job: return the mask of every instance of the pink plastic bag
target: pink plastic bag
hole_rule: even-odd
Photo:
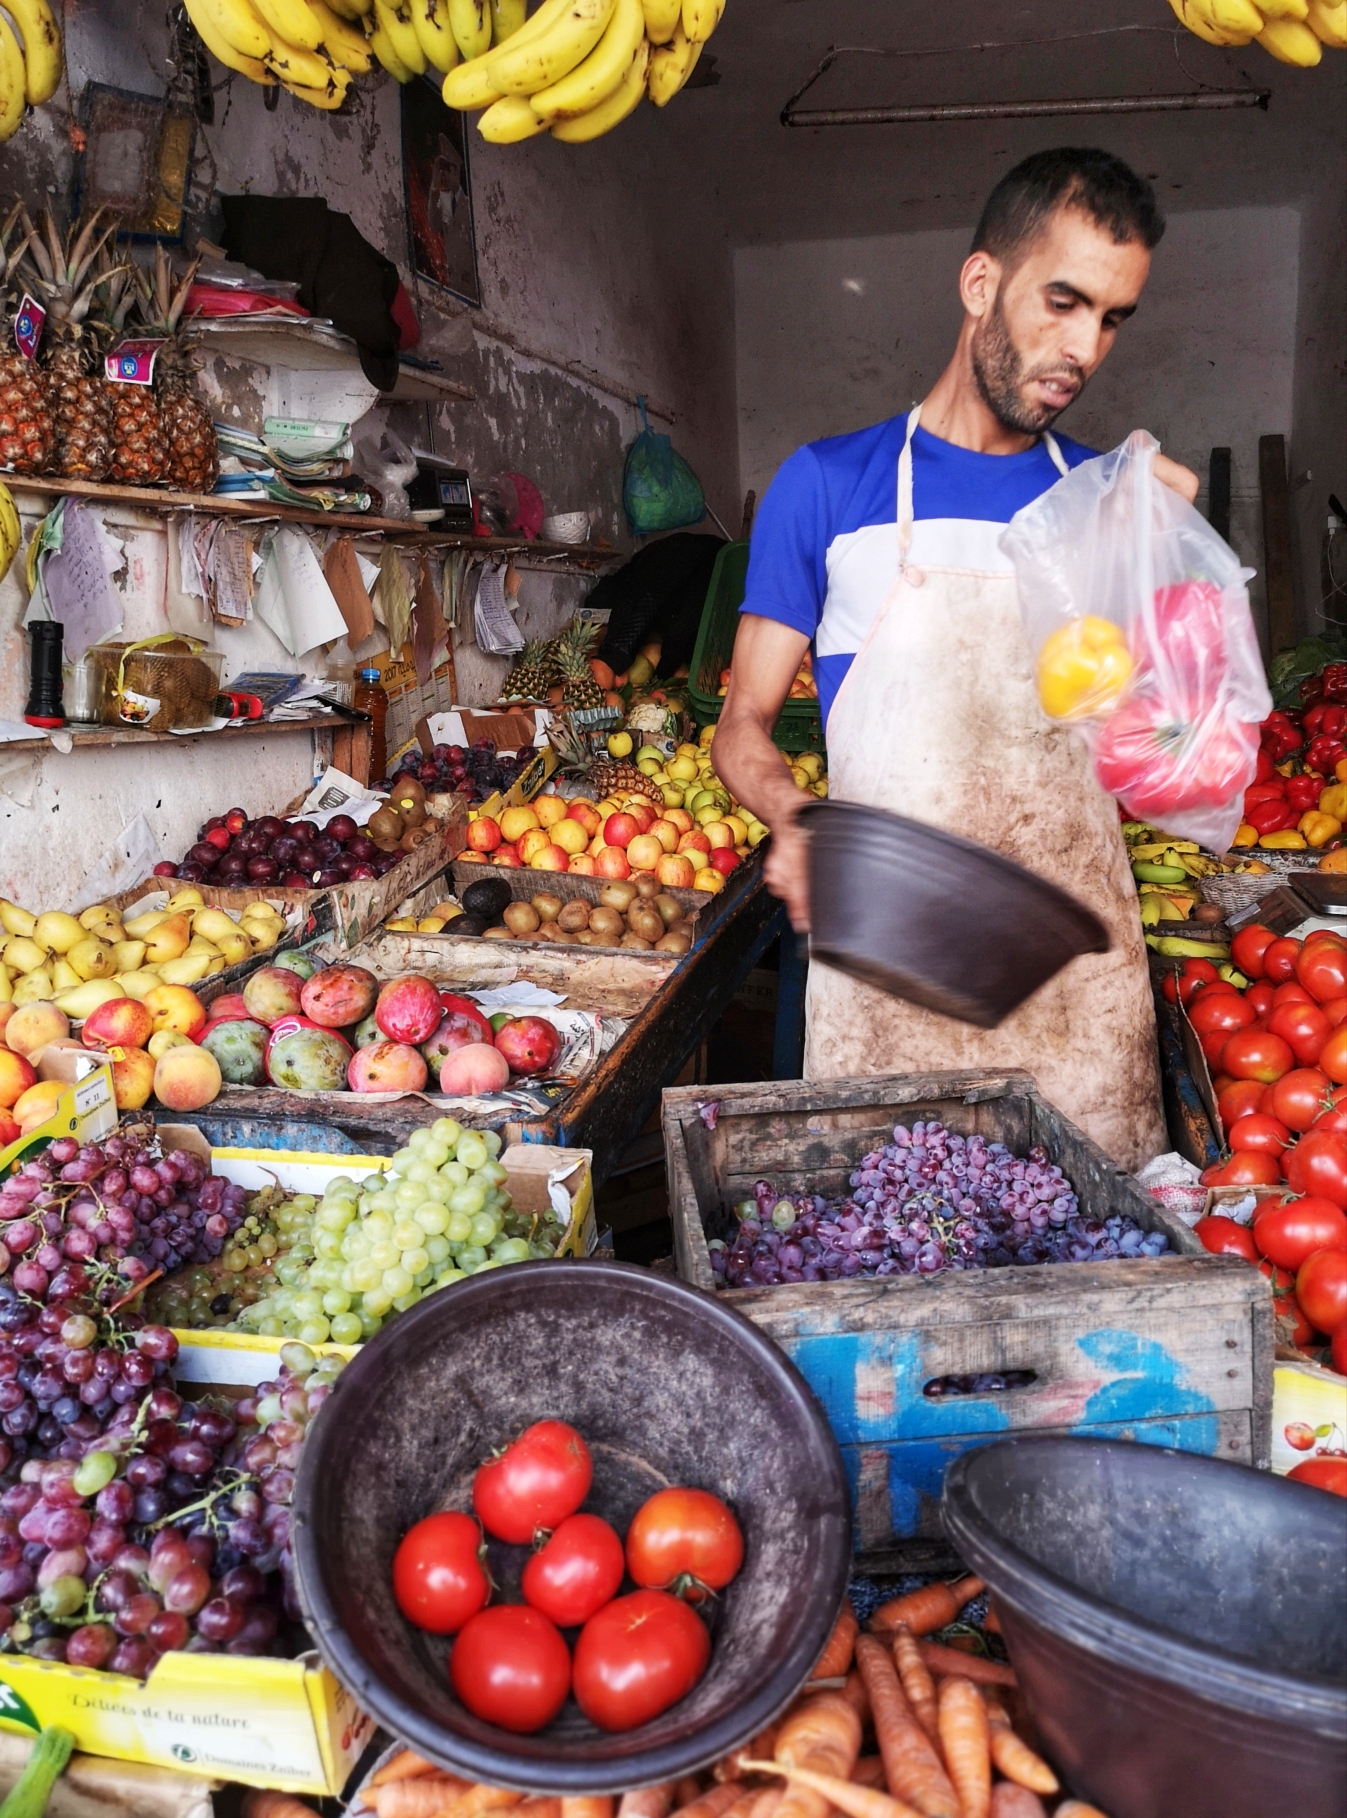
[[[1228,848],[1242,817],[1242,794],[1254,776],[1261,723],[1272,706],[1249,609],[1246,583],[1251,573],[1194,508],[1154,477],[1155,438],[1136,430],[1120,448],[1079,466],[1011,520],[1000,541],[1015,566],[1026,633],[1035,655],[1072,620],[1107,620],[1121,629],[1134,667],[1124,685],[1094,711],[1069,716],[1091,745],[1097,781],[1133,817],[1221,852]]]

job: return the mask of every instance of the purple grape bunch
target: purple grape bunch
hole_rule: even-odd
[[[481,737],[466,748],[459,745],[436,745],[428,758],[415,749],[405,753],[390,776],[390,783],[401,775],[410,773],[429,791],[462,792],[472,804],[480,803],[496,792],[508,790],[533,760],[534,751],[527,747],[515,753],[498,753],[494,741]]]
[[[894,1128],[892,1143],[866,1155],[850,1178],[851,1193],[831,1200],[815,1193],[781,1194],[766,1179],[755,1182],[752,1197],[735,1205],[738,1227],[731,1241],[713,1240],[709,1246],[713,1271],[722,1286],[745,1287],[1020,1265],[1162,1255],[1170,1248],[1163,1232],[1147,1232],[1124,1214],[1101,1220],[1083,1214],[1071,1183],[1040,1144],[1019,1158],[1005,1144],[953,1133],[932,1119]]]

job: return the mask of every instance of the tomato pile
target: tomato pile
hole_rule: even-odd
[[[1347,940],[1332,931],[1315,931],[1302,941],[1255,923],[1234,935],[1231,958],[1248,984],[1243,988],[1220,976],[1210,962],[1194,958],[1164,980],[1165,996],[1183,1002],[1211,1071],[1230,1156],[1202,1174],[1204,1185],[1289,1188],[1289,1196],[1262,1201],[1251,1228],[1219,1215],[1202,1219],[1194,1230],[1209,1251],[1242,1255],[1271,1279],[1278,1311],[1289,1320],[1297,1346],[1328,1342],[1335,1368],[1347,1375]]]
[[[415,1524],[401,1542],[393,1562],[393,1593],[405,1618],[428,1633],[454,1636],[448,1670],[455,1693],[474,1715],[517,1733],[529,1733],[553,1721],[571,1693],[586,1717],[603,1730],[626,1731],[647,1722],[689,1693],[704,1675],[712,1653],[709,1631],[692,1606],[728,1585],[743,1563],[743,1538],[733,1513],[720,1499],[699,1488],[666,1488],[638,1509],[624,1541],[606,1520],[580,1510],[594,1480],[591,1454],[579,1431],[560,1421],[543,1419],[478,1469],[471,1489],[475,1515],[442,1511]],[[484,1532],[506,1545],[534,1547],[521,1578],[522,1603],[494,1603]],[[627,1575],[637,1589],[617,1595]],[[578,1630],[572,1649],[561,1631]]]

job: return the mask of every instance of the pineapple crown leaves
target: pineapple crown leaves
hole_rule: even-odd
[[[547,731],[548,739],[564,768],[574,770],[586,768],[592,759],[586,739],[576,728],[569,713],[554,714]]]
[[[20,216],[31,243],[27,249],[35,267],[35,279],[58,321],[78,326],[87,317],[97,290],[111,274],[100,269],[91,280],[89,275],[108,241],[116,234],[116,224],[112,220],[98,233],[99,222],[107,211],[101,207],[81,226],[72,227],[63,243],[51,210],[44,211],[40,231],[35,228],[21,204]]]
[[[36,231],[29,222],[27,231],[23,238],[11,249],[10,242],[16,225],[24,214],[24,207],[22,201],[16,201],[0,227],[0,285],[6,285],[22,264],[36,236]]]
[[[169,336],[176,335],[194,279],[201,262],[199,254],[191,263],[175,289],[171,263],[161,244],[156,244],[153,282],[145,280],[147,306],[147,325]]]

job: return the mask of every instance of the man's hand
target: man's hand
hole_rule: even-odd
[[[1190,504],[1194,504],[1199,488],[1199,478],[1193,471],[1158,452],[1155,457],[1154,470],[1157,479],[1184,498]]]
[[[809,925],[807,842],[795,819],[806,799],[796,787],[780,751],[772,744],[771,733],[810,641],[804,634],[778,622],[747,613],[740,618],[732,661],[731,679],[712,749],[712,760],[717,773],[739,800],[754,811],[772,831],[764,873],[769,888],[785,901],[793,927],[803,932]]]

